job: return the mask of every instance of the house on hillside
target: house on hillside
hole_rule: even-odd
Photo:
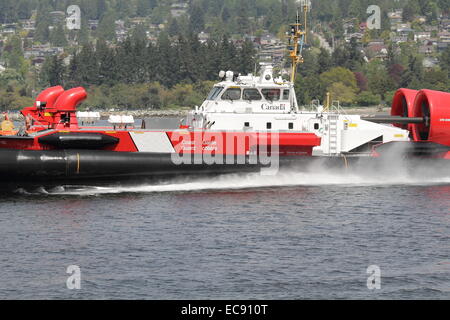
[[[64,53],[64,48],[62,47],[51,47],[50,44],[46,44],[42,45],[33,45],[31,48],[25,49],[24,54],[25,59],[30,59],[40,57],[44,58],[49,56],[58,55]]]
[[[408,37],[396,35],[391,38],[392,42],[398,44],[403,43],[408,41]]]
[[[417,20],[418,22],[423,24],[424,23],[425,23],[427,19],[426,16],[417,16],[416,18],[416,22]]]
[[[383,40],[374,40],[370,42],[369,42],[364,50],[365,55],[370,59],[378,59],[383,60],[387,58],[388,52],[387,47],[384,42]]]
[[[439,33],[438,34],[438,38],[440,42],[449,43],[450,41],[450,32],[441,32]]]
[[[122,20],[118,20],[114,22],[116,27],[115,29],[116,37],[117,41],[121,42],[125,40],[128,34],[128,31],[126,27],[125,26],[125,22]]]
[[[64,22],[66,18],[66,16],[65,12],[61,11],[52,11],[54,12],[50,12],[49,15],[51,19],[52,23],[53,24],[55,25],[60,24]]]
[[[206,33],[202,31],[202,32],[198,34],[198,38],[199,42],[203,44],[204,43],[208,42],[208,41],[210,38],[210,34],[208,33]]]
[[[17,30],[17,24],[4,24],[3,26],[2,24],[2,29],[1,33],[3,36],[7,36],[15,34]]]
[[[139,25],[142,24],[146,24],[148,22],[147,19],[148,18],[142,17],[138,17],[130,19],[131,26]]]
[[[421,54],[430,55],[436,52],[437,46],[438,45],[434,45],[432,41],[428,41],[430,42],[424,44],[419,47],[418,52]]]
[[[362,39],[364,35],[361,33],[358,32],[356,33],[347,34],[345,37],[345,41],[348,43],[350,42],[352,38],[356,38],[359,43]]]
[[[397,27],[396,31],[398,35],[403,37],[407,37],[412,33],[415,31],[412,29],[410,24],[409,23],[407,24],[399,24]]]
[[[367,22],[363,22],[365,23],[362,23],[359,25],[360,33],[364,34],[367,28]]]
[[[423,67],[426,69],[433,69],[439,66],[439,60],[437,58],[433,57],[425,57],[422,63]]]
[[[388,13],[388,18],[390,22],[391,28],[394,28],[395,31],[395,26],[398,24],[402,23],[403,19],[403,9],[399,9]]]
[[[22,26],[23,29],[27,31],[34,31],[35,29],[35,20],[31,19],[27,19],[29,20],[21,20],[19,21]]]
[[[440,22],[440,28],[443,32],[444,31],[450,32],[450,18],[446,17],[448,18],[442,18]]]
[[[414,40],[416,41],[427,40],[431,38],[431,32],[416,32],[414,35]]]
[[[343,24],[344,34],[352,33],[354,31],[355,27],[355,19],[350,19],[352,20],[346,21]]]
[[[188,3],[174,3],[176,4],[172,4],[170,11],[172,17],[176,18],[181,16],[187,13],[189,7]]]
[[[99,20],[88,20],[88,25],[90,30],[94,31],[97,30],[99,24]]]
[[[36,57],[31,60],[31,65],[35,66],[38,69],[43,65],[46,59],[43,57]]]
[[[439,42],[438,41],[437,48],[438,52],[440,52],[444,51],[450,46],[449,43]]]
[[[265,45],[269,45],[276,44],[279,40],[275,35],[268,33],[264,33],[261,37],[260,44],[264,46]]]

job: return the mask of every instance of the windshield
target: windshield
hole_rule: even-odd
[[[280,90],[278,89],[262,89],[261,91],[264,96],[266,100],[271,101],[276,101],[280,100]]]
[[[228,88],[222,96],[222,100],[239,100],[241,97],[241,89],[237,88]]]
[[[243,94],[243,99],[246,100],[254,101],[257,100],[262,100],[262,96],[261,95],[257,89],[244,89]]]
[[[206,100],[215,100],[222,91],[225,88],[223,87],[214,87],[209,94]]]

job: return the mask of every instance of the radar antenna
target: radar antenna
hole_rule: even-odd
[[[310,9],[311,4],[310,0],[300,0],[298,2],[299,6],[297,12],[296,23],[290,25],[289,45],[288,48],[290,57],[292,64],[291,77],[290,82],[294,83],[296,78],[298,65],[304,62],[303,56],[302,55],[304,46],[307,40],[307,15]],[[303,29],[300,19],[300,7],[304,14],[304,18]]]

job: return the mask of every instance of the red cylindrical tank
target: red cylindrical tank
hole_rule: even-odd
[[[418,92],[417,90],[405,89],[403,88],[398,90],[394,96],[392,104],[391,113],[392,116],[412,117],[415,98]],[[395,126],[404,129],[408,129],[411,133],[412,125],[404,124],[394,124]]]
[[[61,86],[57,86],[53,87],[50,87],[43,91],[37,96],[36,101],[33,107],[37,107],[37,101],[42,102],[40,103],[45,102],[47,108],[52,108],[55,102],[58,98],[60,95],[64,93],[64,88]]]
[[[429,119],[428,123],[417,124],[413,124],[412,127],[413,136],[415,141],[430,141],[448,146],[450,146],[450,93],[428,90],[425,89],[418,92],[414,104],[412,117],[428,117]]]
[[[84,88],[80,87],[77,87],[66,91],[61,95],[59,97],[56,102],[55,101],[54,107],[60,111],[76,111],[76,107],[87,98],[87,94]]]

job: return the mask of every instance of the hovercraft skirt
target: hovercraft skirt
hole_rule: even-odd
[[[0,149],[0,177],[11,182],[15,179],[23,180],[44,179],[67,179],[88,178],[148,176],[169,175],[177,175],[187,173],[214,173],[257,170],[263,166],[258,164],[214,164],[210,165],[204,164],[176,164],[172,159],[172,154],[132,152],[124,152],[81,150],[61,150],[39,151],[4,149]]]

